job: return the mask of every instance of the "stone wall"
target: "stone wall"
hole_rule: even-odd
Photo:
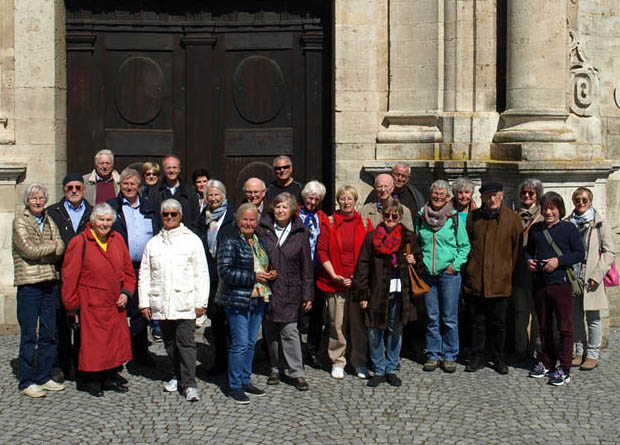
[[[66,169],[66,127],[64,17],[64,2],[60,0],[0,0],[0,226],[0,324],[16,324],[15,295],[11,249],[11,225],[16,209],[23,207],[22,196],[25,187],[32,182],[41,182],[49,188],[51,203],[57,199],[59,186]]]

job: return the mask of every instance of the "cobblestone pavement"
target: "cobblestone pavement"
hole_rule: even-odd
[[[473,374],[463,372],[462,365],[452,376],[439,371],[424,373],[420,364],[407,359],[401,359],[402,387],[397,389],[384,384],[375,389],[368,388],[364,382],[349,374],[343,381],[332,380],[327,371],[307,369],[310,392],[299,392],[288,384],[266,387],[267,369],[264,356],[257,356],[259,374],[253,380],[259,387],[267,389],[267,397],[252,400],[250,405],[240,406],[228,399],[223,391],[225,381],[208,380],[205,368],[211,363],[205,363],[198,368],[201,401],[189,404],[178,394],[163,393],[161,384],[166,378],[167,360],[160,342],[150,347],[157,355],[158,366],[155,370],[130,365],[122,372],[129,380],[130,393],[125,394],[107,393],[100,400],[76,391],[72,382],[63,393],[49,394],[47,398],[34,400],[19,393],[15,373],[18,339],[16,335],[0,337],[0,441],[7,444],[61,443],[65,444],[136,443],[154,444],[175,443],[287,444],[350,443],[616,443],[620,441],[620,330],[615,330],[610,337],[610,348],[602,352],[601,366],[592,372],[573,371],[573,383],[564,387],[550,387],[545,381],[527,378],[527,369],[511,368],[508,376],[497,375],[490,367]],[[200,345],[198,356],[208,362],[209,356],[204,345]]]

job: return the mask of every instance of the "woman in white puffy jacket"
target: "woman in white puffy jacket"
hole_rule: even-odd
[[[206,258],[201,240],[190,230],[181,223],[182,215],[182,205],[172,198],[161,203],[161,215],[163,223],[163,229],[147,243],[142,259],[139,276],[139,307],[143,316],[148,320],[159,320],[163,340],[167,353],[173,364],[174,376],[164,387],[166,391],[184,393],[188,401],[198,401],[199,397],[196,381],[196,348],[194,336],[196,318],[204,315],[208,300],[210,281]]]

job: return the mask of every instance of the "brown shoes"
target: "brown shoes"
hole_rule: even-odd
[[[584,362],[580,365],[580,370],[585,371],[590,371],[597,367],[598,365],[598,360],[596,359],[590,358],[586,358]]]
[[[582,355],[576,355],[571,364],[571,367],[580,367],[583,363],[584,362],[583,357]]]

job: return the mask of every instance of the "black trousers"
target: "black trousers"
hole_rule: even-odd
[[[60,301],[57,307],[56,317],[57,337],[57,365],[62,370],[64,375],[67,380],[75,380],[77,370],[80,342],[80,331],[75,328],[74,316],[69,317],[61,301]]]
[[[227,318],[224,308],[215,302],[211,302],[209,306],[209,317],[211,321],[210,333],[211,339],[213,343],[215,355],[212,371],[215,372],[226,371],[228,366],[228,353],[230,342],[230,336]]]
[[[130,320],[130,333],[132,350],[134,357],[138,358],[145,357],[148,353],[148,322],[142,315],[139,310],[139,299],[137,286],[133,295],[128,300],[126,308],[127,314]],[[138,278],[140,263],[134,263],[133,265],[136,278]]]
[[[474,296],[470,295],[467,299],[470,312],[470,317],[472,329],[471,343],[472,359],[477,360],[486,360],[490,358],[492,361],[503,360],[503,356],[506,334],[506,315],[508,304],[508,297],[485,298],[480,296]]]
[[[325,325],[324,318],[325,304],[325,294],[317,288],[315,286],[315,297],[310,310],[307,314],[308,319],[307,336],[306,349],[309,354],[317,355],[320,347],[323,333],[323,329]]]

